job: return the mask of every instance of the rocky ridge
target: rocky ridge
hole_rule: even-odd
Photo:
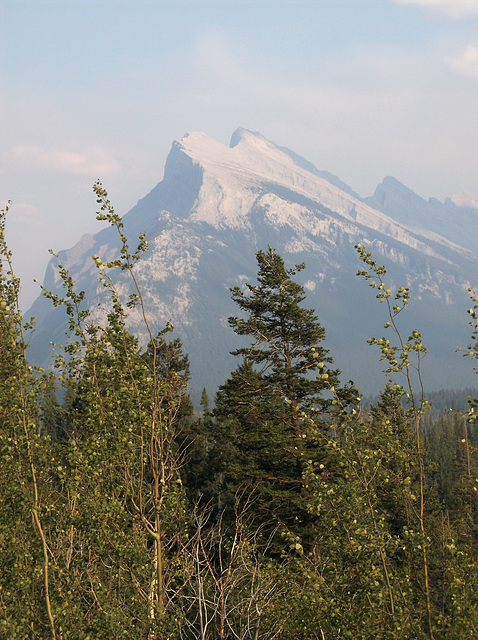
[[[315,308],[327,332],[327,345],[346,379],[353,378],[364,393],[375,393],[383,383],[377,354],[366,345],[366,337],[382,334],[386,316],[365,283],[354,276],[359,265],[354,245],[359,242],[370,248],[377,262],[385,264],[389,271],[389,287],[403,285],[411,288],[412,300],[402,320],[405,339],[414,327],[420,329],[431,353],[424,361],[424,380],[428,388],[473,386],[471,368],[455,349],[466,346],[469,330],[467,323],[467,286],[477,284],[478,264],[478,211],[472,197],[425,201],[392,177],[385,178],[371,198],[361,198],[337,177],[318,169],[292,151],[275,145],[259,134],[240,129],[233,134],[229,148],[200,133],[191,133],[173,144],[165,166],[164,179],[124,217],[125,231],[133,247],[137,235],[145,230],[150,247],[135,269],[147,305],[149,321],[157,331],[171,320],[190,357],[196,398],[204,385],[211,394],[237,364],[229,352],[239,344],[226,319],[236,312],[228,288],[256,278],[255,251],[268,245],[275,247],[289,266],[304,261],[307,268],[300,274],[308,295],[306,305]],[[95,319],[105,318],[103,294],[91,256],[96,253],[104,262],[118,256],[118,239],[113,229],[104,229],[94,235],[84,236],[76,246],[59,254],[80,289],[85,289],[87,302]],[[30,357],[44,365],[50,356],[49,342],[64,343],[66,320],[63,309],[52,309],[50,302],[40,297],[28,312],[38,320]],[[44,283],[48,290],[58,291],[59,281],[54,259],[48,267]],[[118,289],[127,296],[131,286],[122,274],[115,274]],[[138,315],[131,313],[130,328],[142,334]]]

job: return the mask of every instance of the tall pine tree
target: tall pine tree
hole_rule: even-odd
[[[322,344],[326,334],[314,311],[301,306],[305,298],[304,288],[292,278],[305,267],[301,264],[286,270],[283,259],[270,247],[257,253],[258,284],[246,284],[246,292],[237,287],[231,289],[232,297],[246,317],[231,317],[228,322],[238,335],[251,337],[253,343],[232,353],[243,357],[243,362],[217,393],[214,426],[217,445],[222,452],[225,487],[232,494],[245,484],[256,493],[255,509],[260,520],[301,535],[311,523],[304,502],[307,490],[304,472],[306,461],[312,459],[320,462],[321,452],[306,434],[312,427],[328,428],[328,411],[338,398],[347,404],[353,388],[339,390],[339,370],[327,369],[334,362]],[[302,419],[301,412],[315,408],[313,421]]]

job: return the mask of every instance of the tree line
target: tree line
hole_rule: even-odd
[[[94,184],[100,210],[97,216],[117,229],[121,245],[118,258],[107,262],[93,255],[100,281],[111,299],[105,324],[94,323],[67,269],[59,262],[63,294],[43,293],[68,314],[70,341],[55,357],[53,373],[35,369],[28,362],[28,332],[34,329],[34,320],[24,322],[18,305],[19,283],[5,239],[5,210],[0,217],[0,459],[0,636],[11,639],[211,639],[472,639],[478,633],[478,530],[477,401],[470,399],[466,411],[431,416],[421,385],[420,362],[427,350],[417,329],[405,340],[397,319],[409,302],[411,292],[402,286],[392,293],[386,286],[387,272],[361,244],[356,247],[362,266],[358,275],[366,280],[384,309],[384,336],[368,340],[377,346],[387,374],[381,396],[366,409],[354,383],[343,384],[325,343],[325,332],[315,312],[306,307],[304,290],[293,278],[305,265],[288,268],[272,247],[257,252],[258,282],[230,290],[239,314],[229,319],[231,329],[251,342],[235,352],[240,363],[218,390],[212,407],[204,390],[198,417],[188,396],[189,362],[178,338],[170,339],[171,326],[153,335],[133,269],[148,246],[144,234],[132,250],[102,184]],[[145,348],[127,329],[127,314],[133,307],[140,313],[150,340]],[[477,296],[471,291],[469,357],[478,356]],[[112,276],[117,269],[129,273],[134,291],[125,302],[119,298]]]

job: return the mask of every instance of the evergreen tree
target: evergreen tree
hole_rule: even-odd
[[[187,392],[190,376],[189,356],[183,352],[182,340],[178,337],[169,342],[161,335],[149,344],[143,359],[154,367],[159,381],[169,385],[169,389],[173,391],[172,398],[169,398],[168,403],[174,398],[175,406],[175,429],[179,434],[187,428],[193,417],[194,409],[192,402]],[[166,398],[163,403],[165,409],[170,409],[166,405]],[[168,326],[167,331],[172,327]]]
[[[377,403],[371,407],[371,422],[367,431],[371,441],[376,438],[380,443],[380,439],[387,438],[387,448],[380,444],[381,458],[381,465],[387,474],[387,481],[377,486],[377,497],[380,501],[380,509],[389,524],[390,530],[394,535],[401,535],[404,527],[411,524],[409,519],[411,509],[406,496],[410,491],[418,492],[419,480],[413,429],[413,415],[403,407],[403,391],[398,385],[394,386],[388,382]],[[408,489],[404,493],[404,485]]]
[[[214,434],[223,460],[224,486],[231,496],[240,486],[247,485],[256,493],[255,511],[262,522],[270,521],[284,529],[304,533],[311,523],[303,501],[308,490],[303,475],[305,461],[312,459],[319,460],[322,452],[305,436],[311,421],[304,422],[300,412],[310,408],[315,408],[313,427],[328,428],[327,412],[339,398],[346,404],[352,395],[352,388],[339,389],[338,371],[327,368],[333,361],[322,344],[326,334],[314,311],[301,306],[305,297],[304,288],[292,279],[304,268],[303,264],[287,270],[282,259],[270,246],[267,251],[257,252],[258,273],[256,285],[247,284],[245,293],[238,287],[231,289],[232,297],[246,317],[230,317],[229,322],[237,335],[252,337],[252,345],[238,349],[232,353],[243,357],[243,362],[220,389],[216,397]]]
[[[338,387],[339,370],[326,370],[326,365],[333,362],[326,349],[319,344],[325,339],[325,332],[313,310],[304,308],[301,303],[305,300],[304,288],[293,280],[294,276],[306,267],[302,264],[286,270],[283,259],[269,246],[267,252],[259,251],[256,255],[258,266],[257,285],[246,284],[247,291],[243,292],[238,286],[231,289],[233,301],[248,315],[244,319],[236,317],[229,318],[229,324],[238,335],[252,337],[253,345],[234,350],[234,355],[242,355],[259,370],[269,390],[269,397],[280,400],[283,420],[295,430],[299,429],[299,410],[312,406],[326,408],[330,403],[330,397],[321,395],[324,390]]]
[[[200,404],[202,408],[204,418],[209,418],[211,414],[210,404],[209,399],[206,388],[203,388],[201,396]]]
[[[42,433],[50,437],[53,443],[63,438],[65,434],[63,416],[61,407],[57,397],[57,383],[54,374],[50,373],[49,375],[45,376],[43,392],[40,402],[41,413],[40,416],[40,428]]]
[[[454,489],[464,474],[467,464],[467,458],[462,456],[466,451],[461,442],[465,425],[460,413],[453,411],[430,417],[426,434],[426,450],[432,465],[430,477],[436,484],[438,496],[446,510],[453,508],[456,502],[454,494]]]
[[[214,422],[206,389],[204,388],[201,395],[200,404],[203,410],[202,414],[195,420],[190,421],[188,426],[184,432],[181,447],[184,464],[182,468],[182,475],[191,506],[195,509],[199,504],[203,509],[212,510],[217,516],[217,509],[221,510],[220,473],[220,453],[213,440]],[[215,518],[208,518],[209,526]]]

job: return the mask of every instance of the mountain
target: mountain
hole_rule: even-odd
[[[327,333],[326,345],[343,373],[343,380],[353,379],[363,393],[375,393],[384,384],[378,353],[366,345],[367,337],[384,335],[385,312],[364,280],[355,276],[360,265],[353,245],[361,243],[371,250],[375,261],[388,267],[388,287],[409,286],[412,300],[398,320],[405,338],[417,327],[431,352],[422,363],[426,389],[470,387],[474,382],[471,366],[455,349],[466,346],[470,332],[466,313],[469,303],[466,287],[478,283],[478,212],[472,197],[425,201],[393,178],[385,178],[372,197],[362,198],[335,176],[319,169],[287,148],[277,146],[258,133],[240,129],[233,134],[229,148],[200,133],[190,133],[173,144],[166,162],[163,180],[124,217],[125,232],[132,247],[141,231],[146,231],[149,249],[136,267],[136,275],[144,297],[151,325],[158,331],[171,321],[191,359],[193,394],[197,397],[204,386],[212,394],[238,363],[229,353],[240,344],[228,325],[227,318],[238,312],[230,298],[229,287],[255,281],[256,269],[255,252],[271,244],[290,266],[304,261],[307,267],[300,275],[307,294],[306,305],[315,309]],[[72,248],[58,255],[85,296],[95,319],[104,318],[102,291],[91,255],[96,254],[106,262],[119,254],[116,230],[107,227],[94,235],[86,235]],[[50,342],[62,344],[68,326],[63,309],[52,309],[49,301],[39,297],[29,311],[38,321],[30,352],[31,359],[44,364],[51,356]],[[53,259],[47,269],[43,286],[58,292],[58,273]],[[131,286],[122,272],[116,275],[118,289],[126,296]],[[142,335],[137,314],[130,315],[131,328]]]

